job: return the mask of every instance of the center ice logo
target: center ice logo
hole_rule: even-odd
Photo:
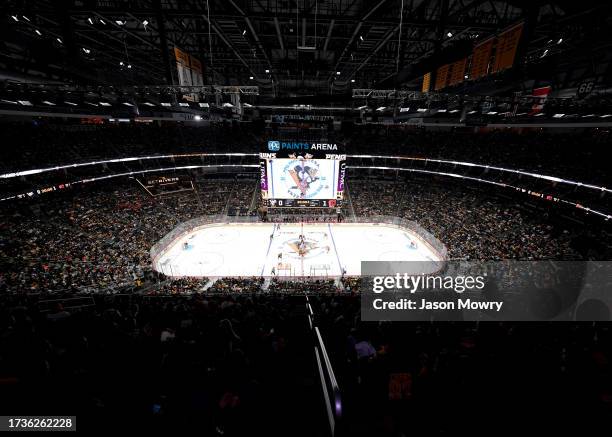
[[[280,151],[281,148],[280,143],[279,141],[268,141],[268,150],[274,152]]]
[[[296,159],[290,160],[284,167],[282,171],[281,181],[286,185],[288,194],[293,198],[298,199],[311,199],[316,197],[325,187],[323,183],[325,178],[319,177],[319,164],[314,160],[307,160],[300,156]]]

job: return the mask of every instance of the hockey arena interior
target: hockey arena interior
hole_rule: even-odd
[[[325,437],[543,433],[562,432],[603,435],[612,420],[612,177],[612,8],[607,2],[556,0],[141,0],[137,1],[9,0],[3,4],[0,73],[0,431],[157,432],[211,436],[318,436]],[[400,322],[387,312],[374,319],[364,309],[375,277],[370,268],[418,264],[421,277],[503,264],[504,280],[467,295],[473,303],[500,298],[517,313],[431,311]],[[566,291],[577,274],[565,272],[594,272],[570,301]],[[514,266],[548,268],[542,281]],[[525,296],[527,279],[540,284]]]

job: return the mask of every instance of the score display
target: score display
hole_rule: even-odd
[[[267,141],[264,151],[260,152],[261,190],[263,202],[269,207],[326,207],[333,208],[342,206],[346,169],[346,158],[343,147],[335,143],[319,143],[288,141]]]

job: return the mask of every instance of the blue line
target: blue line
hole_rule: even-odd
[[[273,238],[271,238],[269,242],[269,244],[264,261],[264,262],[260,276],[264,276],[264,272],[266,265],[266,264],[271,247],[273,240]],[[275,225],[273,223],[273,234],[274,232],[274,227]]]
[[[342,274],[342,272],[343,268],[339,258],[339,256],[335,242],[331,228],[331,224],[328,223],[328,227],[329,231],[333,246],[334,246],[334,250],[336,254],[337,260],[340,270],[340,274]]]

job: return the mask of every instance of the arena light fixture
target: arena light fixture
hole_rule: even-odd
[[[70,101],[65,101],[63,102],[71,106],[78,106],[77,103]]]
[[[602,118],[607,118],[612,117],[612,114],[605,114],[600,116]]]
[[[133,107],[134,105],[132,103],[128,102],[122,102],[122,104],[126,106]]]
[[[486,113],[488,114],[486,115],[495,115],[499,113],[496,111],[490,111]]]
[[[103,101],[99,102],[100,106],[109,107],[111,106],[111,104],[107,102],[101,102]]]
[[[12,15],[11,18],[16,22],[20,21],[19,20],[17,16],[18,15]]]
[[[23,15],[22,16],[26,21],[30,22],[31,21],[27,16]]]
[[[385,110],[386,108],[385,106],[381,106],[379,107],[375,110],[380,111],[381,111],[381,112]]]
[[[253,76],[249,76],[249,79],[252,80],[255,78]]]
[[[447,37],[450,38],[453,36],[453,33],[449,31],[447,34]]]
[[[563,38],[560,38],[557,42],[557,44],[561,44],[563,42]]]
[[[89,18],[87,19],[90,25],[93,25],[93,21],[91,17],[87,17]]]
[[[203,118],[199,115],[195,115],[194,118],[195,121],[201,121],[202,119]]]
[[[467,113],[471,115],[472,114],[474,114],[478,111],[474,110],[472,110]]]
[[[351,83],[355,83],[355,79],[351,79]]]
[[[419,108],[418,107],[417,112],[423,113],[427,111],[427,108]]]
[[[61,38],[57,37],[56,40],[58,43],[63,44],[63,40],[62,42]]]
[[[119,20],[115,20],[115,22],[117,25],[122,26],[126,24],[126,21]]]
[[[204,108],[208,108],[211,106],[208,103],[204,102],[200,102],[199,105],[200,107]]]
[[[593,114],[585,114],[587,115],[583,115],[582,118],[594,117],[597,115]]]
[[[534,116],[537,117],[544,116],[545,114],[540,112],[540,113],[535,114]]]
[[[338,76],[342,73],[339,71],[337,71],[336,74]]]
[[[43,104],[50,106],[56,106],[56,104],[47,100],[42,101]]]
[[[248,103],[243,103],[243,107],[250,108],[254,106]]]
[[[410,108],[408,107],[402,107],[401,109],[400,107],[400,112],[409,112],[410,110]]]
[[[561,118],[565,116],[565,114],[563,113],[556,113],[558,114],[554,114],[553,117],[554,118]]]
[[[179,106],[182,107],[189,107],[189,104],[185,102],[179,102]]]
[[[359,106],[357,109],[359,110],[363,110],[367,108],[367,105],[361,105],[363,106]]]
[[[359,36],[361,37],[359,37],[361,41],[364,41],[364,39],[362,35]]]
[[[155,106],[153,103],[149,102],[144,102],[143,104],[147,106],[151,106],[151,107]]]
[[[24,106],[33,106],[31,102],[27,100],[18,100],[18,103]]]
[[[82,49],[85,54],[90,54],[91,50],[87,48],[83,47]]]
[[[41,30],[35,29],[35,33],[39,36],[42,36],[42,33],[39,31]]]
[[[449,113],[455,113],[459,112],[459,109],[452,109],[454,110],[450,110]]]
[[[105,21],[104,20],[100,18],[99,21],[102,25],[106,25]]]
[[[447,111],[447,109],[438,109],[437,112],[440,113],[446,113]]]
[[[98,105],[97,103],[85,101],[84,103],[90,105],[90,106],[94,106],[97,107]]]
[[[129,69],[133,68],[132,67],[131,64],[128,64],[127,67]]]
[[[269,74],[271,72],[269,71],[271,70],[267,69],[266,68],[265,73]]]
[[[222,106],[226,108],[233,108],[234,106],[234,105],[228,102],[227,102],[222,105]]]
[[[171,104],[167,102],[163,102],[162,101],[161,106],[166,107],[170,107],[171,105]]]

